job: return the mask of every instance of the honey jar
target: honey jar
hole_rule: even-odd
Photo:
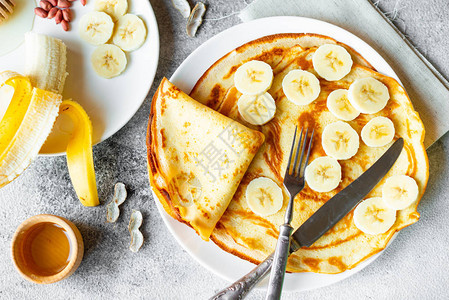
[[[43,284],[53,283],[68,277],[77,269],[82,260],[84,249],[82,237],[76,226],[71,222],[64,218],[54,215],[42,214],[30,218],[23,222],[18,228],[13,238],[12,245],[12,258],[19,273],[26,279],[36,283]]]

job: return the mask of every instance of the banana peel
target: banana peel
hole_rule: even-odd
[[[14,92],[9,106],[0,122],[0,155],[4,154],[4,153],[22,122],[31,100],[32,88],[29,79],[13,71],[0,72],[0,88],[6,85],[8,85],[14,88]]]
[[[74,123],[74,130],[68,143],[66,151],[67,163],[71,180],[76,193],[79,199],[84,206],[95,206],[99,205],[92,151],[92,124],[87,114],[81,106],[76,102],[69,100],[64,100],[60,106],[59,113],[68,115]]]
[[[50,133],[59,111],[59,107],[62,101],[62,96],[58,94],[36,88],[32,89],[28,79],[14,72],[7,71],[0,73],[0,87],[7,83],[14,87],[14,92],[13,97],[0,124],[0,188],[6,185],[20,175],[37,156],[41,147]]]
[[[85,206],[95,206],[99,205],[92,151],[92,124],[87,114],[79,104],[70,100],[62,101],[62,95],[34,87],[28,78],[12,71],[0,72],[0,88],[7,84],[14,88],[14,93],[3,117],[0,121],[0,188],[11,182],[22,173],[37,156],[39,151],[49,134],[58,115],[66,113],[74,123],[74,130],[67,146],[67,163],[71,180],[80,202]]]

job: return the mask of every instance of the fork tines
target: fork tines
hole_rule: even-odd
[[[292,145],[289,157],[287,166],[286,175],[291,175],[301,177],[305,174],[301,174],[301,169],[304,170],[308,163],[311,150],[312,141],[313,141],[314,130],[312,130],[308,145],[307,144],[309,130],[310,129],[306,128],[304,133],[304,128],[301,129],[299,138],[296,143],[297,133],[297,125],[295,128]],[[307,153],[306,158],[304,164],[304,168],[301,168],[303,164],[303,158],[306,147],[307,145]],[[292,157],[296,147],[295,156],[292,164]],[[298,156],[299,158],[299,164],[298,161]],[[301,150],[301,154],[299,154]]]

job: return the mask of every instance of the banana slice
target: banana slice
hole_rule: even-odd
[[[391,177],[387,179],[382,188],[382,199],[385,205],[391,209],[397,210],[401,210],[406,208],[416,201],[418,197],[419,191],[418,186],[415,180],[409,176],[403,175],[397,175]]]
[[[351,56],[346,49],[341,46],[333,44],[326,44],[321,46],[317,49],[313,55],[312,60],[313,66],[318,75],[329,81],[334,81],[339,80],[346,76],[350,72],[353,62]]]
[[[92,54],[91,58],[91,62],[94,69],[97,74],[102,77],[107,78],[112,78],[117,76],[122,73],[125,68],[127,64],[127,60],[125,54],[119,47],[109,44],[98,46]]]
[[[274,214],[282,208],[284,199],[282,190],[272,179],[264,177],[260,177],[251,181],[248,185],[246,191],[246,197],[247,203],[251,210],[256,214],[260,216],[266,216]]]
[[[310,188],[315,191],[320,192],[328,192],[336,188],[339,184],[341,180],[341,167],[337,160],[328,156],[320,157],[314,160],[309,164],[305,170],[305,179]]]
[[[349,159],[357,153],[359,146],[359,137],[357,133],[349,124],[342,121],[337,121],[326,126],[322,134],[322,146],[326,154],[336,159],[341,160]]]
[[[113,43],[118,46],[125,51],[132,51],[138,49],[144,43],[146,36],[146,28],[142,20],[138,16],[131,14],[126,14],[118,19],[115,32],[113,36]]]
[[[314,74],[307,71],[299,70],[292,70],[283,78],[282,85],[283,91],[288,100],[298,105],[306,105],[312,102],[319,97],[320,89],[320,85],[319,81]]]
[[[348,99],[348,91],[344,89],[335,90],[328,95],[327,102],[327,106],[330,112],[336,117],[345,121],[349,121],[353,120],[359,116],[360,112],[355,109],[350,103]]]
[[[235,73],[234,78],[234,82],[235,86],[240,93],[247,95],[256,95],[264,93],[270,88],[272,83],[273,77],[273,73],[272,69],[270,65],[266,63],[261,61],[254,60],[243,64],[239,67]]]
[[[79,27],[79,34],[82,39],[89,43],[93,45],[100,45],[105,43],[111,38],[114,26],[114,23],[111,17],[107,14],[103,12],[93,11],[82,16],[80,20]]]
[[[361,137],[363,141],[367,146],[374,147],[381,147],[386,145],[392,141],[395,134],[395,130],[393,122],[388,118],[380,116],[372,119],[363,127],[361,133]]]
[[[111,16],[114,20],[118,20],[117,19],[125,14],[128,8],[128,4],[127,0],[96,0],[94,4],[94,10],[104,12]]]
[[[19,120],[15,120],[10,118],[5,119],[5,115],[0,124],[0,135],[2,138],[11,134],[10,130],[16,130],[13,133],[13,138],[8,141],[2,140],[2,144],[6,142],[4,150],[0,154],[0,188],[6,185],[20,175],[37,156],[40,149],[44,143],[52,128],[57,116],[62,96],[49,91],[45,91],[38,88],[33,88],[31,95],[27,94],[22,95],[32,98],[28,101],[13,101],[10,105],[29,105],[21,108],[26,109],[26,113],[17,116],[21,121],[19,127],[15,127]],[[20,111],[19,109],[11,107],[11,111]],[[20,90],[24,88],[23,86],[18,86]],[[11,124],[5,124],[5,122],[11,122]]]
[[[388,89],[383,83],[373,78],[369,77],[355,80],[350,86],[348,92],[348,98],[351,103],[356,109],[362,113],[369,114],[377,113],[385,107],[390,97]]]
[[[354,211],[353,219],[356,227],[362,231],[367,234],[373,235],[385,233],[387,231],[392,227],[396,220],[396,210],[388,208],[383,202],[381,197],[375,197],[366,199],[357,206]]]
[[[276,105],[274,100],[272,96],[267,92],[260,95],[242,95],[238,100],[238,110],[243,119],[247,122],[254,125],[262,125],[266,123],[271,120],[274,116],[276,111]]]

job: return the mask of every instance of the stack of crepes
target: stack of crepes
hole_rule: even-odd
[[[255,178],[264,177],[270,178],[281,187],[295,126],[312,128],[316,131],[310,161],[326,155],[322,145],[322,133],[326,125],[340,120],[327,109],[326,101],[329,94],[336,89],[348,89],[355,80],[370,77],[380,81],[388,89],[389,99],[384,109],[372,114],[362,114],[347,123],[360,135],[361,130],[373,117],[386,116],[393,122],[395,131],[393,141],[381,147],[370,147],[361,141],[356,154],[349,159],[342,159],[337,162],[341,165],[341,180],[336,188],[328,192],[318,192],[307,186],[295,197],[293,227],[297,228],[328,200],[353,181],[372,165],[397,138],[402,137],[405,141],[404,149],[398,160],[387,175],[371,192],[367,197],[381,197],[382,187],[386,180],[394,175],[407,175],[416,181],[418,188],[418,199],[405,209],[397,210],[395,222],[386,232],[378,234],[368,234],[355,227],[352,211],[311,247],[301,249],[290,256],[287,270],[293,272],[339,273],[355,267],[362,261],[384,249],[395,233],[418,220],[417,206],[426,186],[428,177],[428,160],[423,144],[424,127],[405,91],[397,81],[378,72],[359,54],[351,48],[328,37],[308,34],[280,34],[262,38],[243,45],[221,58],[206,71],[192,91],[189,98],[164,79],[153,99],[148,132],[148,158],[151,184],[166,211],[175,218],[193,227],[205,239],[210,238],[222,249],[254,263],[260,263],[274,250],[278,235],[278,228],[282,222],[289,197],[284,198],[283,206],[277,213],[266,216],[255,214],[247,204],[246,193],[248,184]],[[270,121],[263,125],[252,125],[242,117],[237,104],[241,94],[235,86],[234,76],[237,69],[243,64],[253,60],[265,62],[272,68],[274,76],[269,92],[276,104],[276,113]],[[220,140],[220,135],[229,122],[254,136],[251,151],[243,152],[218,181],[211,181],[208,170],[201,167],[207,159],[204,154],[212,141]],[[313,66],[312,57],[318,47],[325,44],[337,44],[345,48],[354,62],[348,74],[342,79],[329,81],[319,76]],[[295,68],[310,72],[318,78],[321,90],[316,100],[307,105],[297,105],[288,100],[282,88],[282,82],[285,75]],[[263,133],[265,140],[247,169],[247,165],[263,139],[253,129]]]
[[[61,113],[69,115],[74,124],[74,130],[67,146],[67,161],[71,179],[77,194],[82,203],[87,206],[94,206],[99,204],[97,193],[92,154],[92,126],[89,118],[81,106],[76,102],[69,100],[62,101],[62,94],[67,75],[66,68],[66,46],[62,41],[48,36],[31,33],[27,33],[25,40],[26,55],[25,64],[26,77],[12,71],[0,72],[0,89],[2,96],[0,123],[0,188],[11,182],[24,171],[36,157],[51,131],[57,117]]]

